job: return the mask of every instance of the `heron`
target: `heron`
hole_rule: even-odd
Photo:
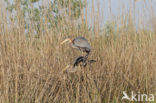
[[[87,39],[83,37],[79,36],[80,37],[77,37],[74,39],[73,40],[70,38],[65,39],[62,43],[61,41],[61,45],[65,43],[65,42],[69,42],[73,48],[76,48],[83,52],[87,53],[85,57],[89,57],[88,56],[91,50],[91,47]]]

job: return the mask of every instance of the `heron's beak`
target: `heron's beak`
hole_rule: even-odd
[[[71,42],[71,39],[67,38],[69,39],[65,39],[65,40],[61,42],[61,45],[65,43],[66,42]]]

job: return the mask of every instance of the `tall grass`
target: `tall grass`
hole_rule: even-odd
[[[156,92],[156,37],[155,33],[143,28],[136,28],[135,26],[133,17],[129,14],[122,14],[121,18],[116,19],[111,21],[105,29],[100,28],[100,15],[97,15],[99,19],[94,22],[94,29],[90,30],[86,29],[86,24],[88,28],[90,25],[82,21],[81,27],[77,28],[76,24],[72,24],[73,22],[69,20],[68,26],[65,20],[60,21],[60,30],[50,29],[44,25],[45,23],[41,21],[41,26],[45,29],[44,33],[40,32],[40,36],[36,37],[32,29],[27,35],[25,34],[23,18],[19,9],[17,21],[11,20],[9,26],[7,23],[7,13],[4,11],[1,12],[0,23],[1,27],[0,32],[0,102],[3,103],[69,103],[121,103],[122,94],[123,90],[130,94],[132,90],[136,93],[149,94],[155,94]],[[60,42],[68,35],[75,37],[79,35],[86,37],[91,44],[92,50],[89,59],[97,59],[97,62],[84,68],[78,67],[78,71],[74,73],[66,73],[62,72],[65,67],[70,64],[71,65],[76,57],[82,54],[78,51],[73,49],[68,45],[61,46]],[[72,27],[65,32],[62,28],[73,25]],[[115,24],[120,20],[121,24]]]

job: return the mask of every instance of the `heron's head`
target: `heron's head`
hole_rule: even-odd
[[[67,42],[71,43],[73,41],[69,38],[65,39],[65,40],[61,42],[61,45]]]

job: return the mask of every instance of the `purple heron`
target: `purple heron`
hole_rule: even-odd
[[[63,44],[66,42],[69,42],[73,48],[76,48],[83,52],[86,52],[88,54],[86,56],[87,58],[91,50],[91,47],[88,41],[88,40],[83,37],[79,36],[80,37],[77,37],[74,39],[73,40],[69,38],[66,39],[62,42],[60,43]]]

